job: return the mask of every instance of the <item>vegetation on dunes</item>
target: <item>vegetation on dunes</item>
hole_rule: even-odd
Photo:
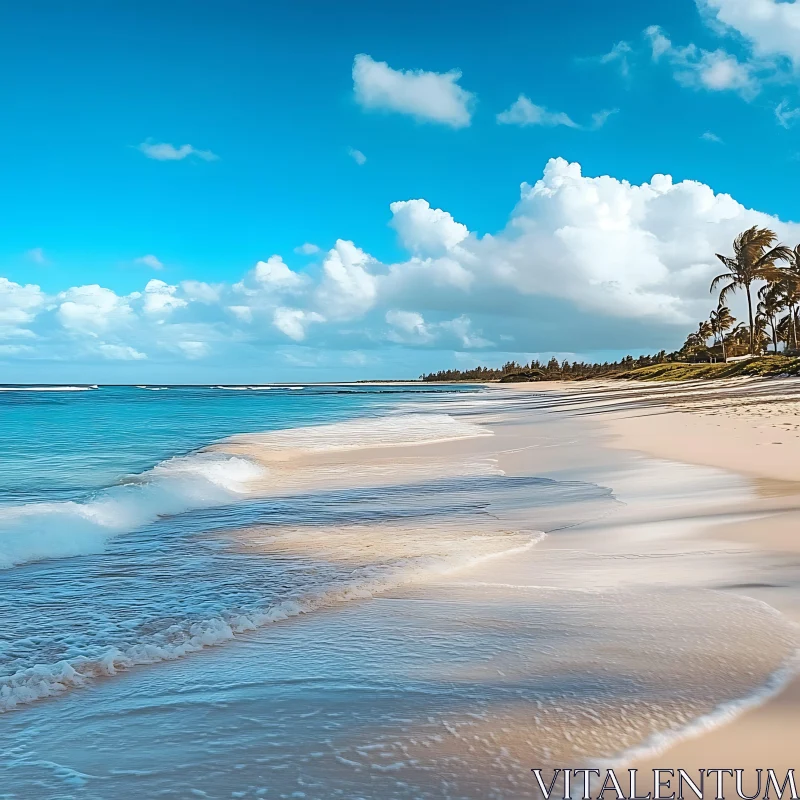
[[[697,363],[683,362],[667,362],[636,369],[615,375],[616,379],[677,381],[742,377],[779,377],[796,376],[800,374],[800,358],[780,355],[770,355],[761,358],[732,362]]]
[[[420,376],[423,381],[484,381],[521,382],[545,380],[578,380],[592,378],[615,378],[676,380],[746,376],[800,375],[798,328],[800,324],[800,244],[793,249],[776,242],[776,234],[771,230],[755,226],[738,235],[732,245],[733,256],[715,254],[726,269],[711,281],[710,292],[719,291],[717,307],[687,337],[682,347],[673,353],[660,352],[654,356],[626,357],[618,362],[592,363],[551,360],[545,364],[533,359],[528,365],[509,362],[498,369],[479,367],[469,370],[445,370]],[[727,304],[729,296],[737,292],[743,293],[747,301],[748,320],[738,323]]]

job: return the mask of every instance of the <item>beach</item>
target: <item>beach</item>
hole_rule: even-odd
[[[62,541],[6,548],[4,603],[54,616],[52,633],[41,615],[10,631],[12,671],[0,676],[0,769],[6,796],[17,798],[199,797],[536,798],[531,769],[566,767],[790,767],[798,645],[797,546],[794,542],[796,445],[792,381],[739,381],[685,385],[611,382],[475,387],[434,392],[400,386],[390,395],[334,395],[332,391],[375,392],[384,388],[327,389],[312,405],[300,390],[274,400],[216,390],[166,401],[167,391],[147,396],[148,412],[220,408],[221,424],[203,446],[149,467],[136,478],[71,505],[27,510],[26,526],[42,514],[67,513],[95,526],[77,526],[67,553]],[[151,510],[122,529],[98,528],[98,509],[128,512],[131,486]],[[31,584],[59,579],[59,605],[40,606]],[[118,393],[126,415],[147,393]],[[3,508],[5,526],[20,518],[18,510]],[[258,426],[268,408],[274,421],[268,430]],[[253,403],[245,429],[241,403]],[[81,612],[68,608],[81,592]],[[307,406],[315,416],[297,424]]]
[[[747,518],[727,522],[698,520],[699,535],[723,542],[737,543],[762,556],[767,553],[772,565],[731,590],[769,604],[794,623],[800,622],[800,594],[798,590],[798,568],[800,508],[800,391],[793,380],[748,380],[656,385],[599,383],[577,390],[573,396],[579,406],[603,410],[600,425],[607,435],[607,446],[677,462],[722,469],[734,476],[745,476],[755,494],[747,503]],[[800,683],[795,677],[762,704],[736,714],[722,724],[700,725],[687,739],[625,764],[643,770],[646,776],[655,768],[686,768],[693,775],[710,764],[725,764],[750,771],[769,766],[782,773],[797,766],[792,734],[797,722]],[[546,389],[558,391],[564,387],[554,383]],[[593,398],[582,405],[581,396]]]

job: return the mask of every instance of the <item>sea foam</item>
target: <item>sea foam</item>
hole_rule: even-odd
[[[164,461],[150,470],[99,492],[92,498],[82,502],[71,501],[34,503],[0,508],[0,568],[8,568],[26,562],[100,552],[111,537],[137,529],[161,517],[226,504],[247,493],[249,483],[263,476],[266,469],[240,456],[201,452]]]

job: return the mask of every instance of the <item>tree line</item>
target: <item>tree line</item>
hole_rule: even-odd
[[[466,370],[451,369],[420,375],[421,381],[564,380],[608,376],[655,364],[679,361],[689,362],[727,360],[734,357],[763,355],[771,351],[777,354],[781,343],[786,354],[798,354],[798,329],[800,322],[800,244],[793,249],[778,243],[776,234],[771,229],[754,226],[737,236],[733,244],[733,256],[715,254],[727,270],[713,278],[709,292],[719,291],[717,306],[688,336],[680,350],[669,353],[663,350],[656,354],[634,357],[629,355],[619,361],[598,363],[559,361],[554,357],[544,364],[537,359],[521,364],[511,361],[498,368],[480,366]],[[728,297],[739,290],[747,298],[748,321],[737,321],[727,304]],[[753,288],[761,283],[754,298]]]
[[[697,329],[689,335],[679,353],[682,360],[713,360],[745,355],[760,356],[770,351],[777,353],[781,342],[785,353],[796,353],[798,349],[798,316],[800,300],[800,244],[793,249],[781,244],[776,244],[776,234],[769,229],[754,226],[737,236],[733,244],[733,256],[715,254],[727,270],[714,278],[709,289],[713,292],[720,287],[717,308],[712,311],[708,319],[700,322]],[[745,292],[749,320],[737,323],[726,303],[728,296],[737,291]],[[753,298],[753,284],[762,284]]]

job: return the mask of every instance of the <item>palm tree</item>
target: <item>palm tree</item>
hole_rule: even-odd
[[[722,348],[723,361],[727,361],[726,352],[725,333],[732,328],[736,320],[731,314],[729,308],[723,305],[719,305],[717,309],[712,311],[710,315],[709,322],[714,338],[715,344],[719,342]]]
[[[726,282],[719,295],[719,303],[723,304],[728,294],[740,288],[744,289],[747,297],[750,335],[749,348],[752,355],[754,351],[754,334],[755,330],[751,292],[751,285],[754,281],[771,280],[777,277],[778,269],[776,265],[778,261],[791,259],[793,251],[782,245],[773,246],[777,235],[769,229],[754,226],[736,237],[733,245],[734,257],[715,254],[729,271],[716,276],[709,287],[712,292],[721,282]]]
[[[800,305],[800,244],[791,251],[786,266],[780,269],[780,281],[789,310],[788,321],[790,338],[785,339],[787,346],[794,350],[798,349],[797,321],[798,313],[798,305]]]
[[[785,308],[786,304],[783,289],[780,283],[772,283],[764,286],[759,292],[760,301],[757,308],[757,317],[761,318],[765,324],[764,331],[768,326],[772,341],[774,351],[777,355],[778,347],[778,322],[777,318],[779,313]]]
[[[747,347],[750,340],[750,329],[742,322],[738,322],[724,338],[723,341],[727,349],[743,347]]]

